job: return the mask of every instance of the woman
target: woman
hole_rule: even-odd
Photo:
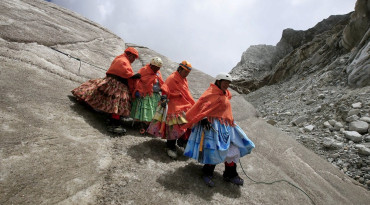
[[[134,74],[131,65],[139,55],[137,50],[132,47],[128,47],[123,53],[115,58],[106,73],[106,77],[99,79],[94,79],[84,83],[70,92],[79,100],[86,103],[95,109],[111,114],[108,124],[108,131],[111,132],[124,134],[126,131],[121,125],[120,120],[120,116],[127,117],[130,115],[130,95],[128,85],[130,83],[130,79],[136,79],[140,78],[140,74]]]
[[[204,165],[202,170],[203,172],[203,179],[206,184],[211,187],[215,185],[212,179],[215,166],[220,163],[225,163],[225,170],[222,176],[225,180],[237,185],[243,185],[244,180],[240,178],[236,170],[236,164],[242,156],[249,154],[255,146],[253,142],[249,139],[243,131],[234,121],[230,101],[231,97],[231,93],[227,90],[232,80],[231,75],[224,73],[220,73],[216,78],[215,84],[211,84],[209,88],[205,91],[196,103],[186,114],[186,118],[188,122],[184,127],[193,127],[185,150],[184,155],[197,160]]]
[[[180,126],[186,124],[185,113],[195,102],[188,88],[188,83],[186,78],[189,74],[192,68],[191,64],[187,61],[183,61],[179,65],[178,69],[168,77],[161,88],[162,92],[161,104],[158,107],[155,115],[147,130],[150,134],[167,140],[166,145],[167,154],[172,158],[177,159],[176,144],[181,147],[185,145],[190,132]]]
[[[151,62],[142,68],[137,72],[141,74],[141,78],[137,82],[133,93],[134,93],[133,97],[134,99],[131,110],[131,117],[135,120],[140,122],[140,133],[144,135],[147,125],[151,122],[155,112],[156,108],[161,97],[160,92],[160,88],[164,82],[162,78],[161,72],[159,71],[163,63],[160,57],[154,57]]]

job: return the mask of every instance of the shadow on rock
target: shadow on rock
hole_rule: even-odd
[[[75,103],[70,106],[73,111],[74,111],[84,118],[85,121],[90,125],[96,129],[101,133],[105,135],[107,135],[111,137],[119,137],[123,136],[123,135],[111,133],[107,131],[107,121],[110,115],[108,113],[97,111],[87,104],[83,102],[77,101],[77,100],[74,96],[70,95],[68,95],[69,100]],[[131,126],[129,122],[123,122],[123,126],[127,129],[127,134],[134,133],[134,131]]]
[[[205,200],[210,201],[215,193],[218,193],[226,197],[234,198],[238,198],[241,196],[241,192],[240,187],[236,186],[224,181],[222,175],[216,171],[214,172],[214,176],[213,178],[216,185],[215,187],[211,188],[205,185],[201,177],[202,171],[201,173],[202,165],[196,164],[192,162],[185,166],[179,168],[173,172],[167,173],[159,177],[156,181],[161,184],[167,189],[178,192],[185,195],[188,194],[192,194],[197,195]],[[223,166],[222,164],[217,166]]]
[[[170,158],[167,154],[165,150],[166,146],[166,141],[162,139],[157,138],[153,138],[149,140],[141,143],[137,145],[133,146],[130,147],[127,153],[134,159],[139,163],[143,159],[145,160],[150,159],[157,162],[170,163],[174,161],[174,160]],[[186,161],[190,158],[184,156],[182,151],[178,150],[178,157],[177,161]]]

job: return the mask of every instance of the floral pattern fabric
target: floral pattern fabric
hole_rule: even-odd
[[[110,77],[104,77],[106,78],[96,79],[90,80],[82,84],[78,87],[71,91],[74,96],[79,100],[83,101],[89,105],[93,108],[97,110],[112,114],[117,114],[126,117],[130,116],[130,109],[131,107],[129,91],[127,86],[121,82],[114,78]]]

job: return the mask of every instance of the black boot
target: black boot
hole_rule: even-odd
[[[166,144],[167,146],[167,151],[166,149],[168,156],[169,156],[173,159],[177,159],[176,144],[176,140],[167,140]]]
[[[214,187],[215,185],[213,181],[212,180],[213,175],[214,171],[216,165],[205,164],[202,169],[203,174],[202,178],[206,185],[210,187]]]
[[[109,120],[108,118],[107,128],[108,132],[111,132],[117,134],[124,134],[126,133],[126,129],[123,128],[121,124],[121,121],[117,119],[111,118]]]
[[[180,147],[184,148],[184,150],[187,144],[187,140],[182,139],[184,138],[179,138],[177,141],[177,145]]]
[[[244,184],[244,180],[241,178],[239,176],[236,170],[237,167],[235,163],[234,164],[233,166],[227,166],[225,162],[225,170],[223,174],[223,176],[224,180],[232,183],[236,185],[238,185],[242,186]]]

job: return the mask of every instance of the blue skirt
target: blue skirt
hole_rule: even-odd
[[[239,150],[240,158],[250,153],[255,146],[253,142],[249,139],[242,129],[236,124],[234,127],[227,125],[222,124],[216,119],[211,123],[213,128],[209,130],[203,129],[200,123],[196,124],[193,128],[186,147],[184,153],[185,156],[195,159],[203,164],[217,164],[225,162],[226,157],[227,158],[230,147],[235,147]],[[204,132],[203,138],[203,142],[201,143],[202,133]],[[202,151],[200,151],[200,145],[202,144]]]

